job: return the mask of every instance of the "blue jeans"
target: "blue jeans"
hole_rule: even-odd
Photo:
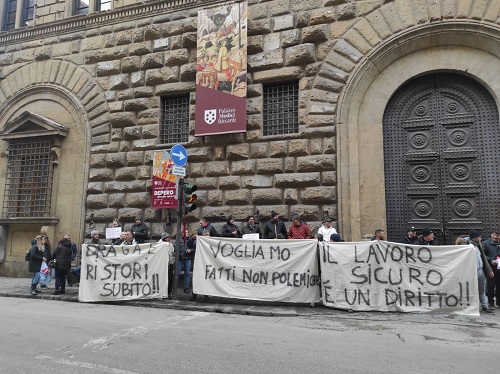
[[[31,288],[34,290],[39,282],[40,278],[40,272],[34,272],[33,275],[32,280],[32,284]]]
[[[184,288],[187,289],[189,288],[190,280],[190,273],[191,263],[192,259],[185,259],[183,260],[179,259],[178,266],[178,276],[184,268]]]

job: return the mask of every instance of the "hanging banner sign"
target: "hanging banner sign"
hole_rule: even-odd
[[[178,204],[176,197],[176,187],[177,177],[173,172],[174,163],[170,157],[170,154],[168,150],[155,150],[153,153],[153,167],[152,190],[152,194],[151,207],[155,209],[168,208],[177,208]]]
[[[196,113],[195,136],[242,132],[246,132],[246,100],[247,90],[246,86],[247,66],[247,1],[235,3],[225,3],[209,9],[202,9],[198,13],[196,84]]]
[[[360,311],[416,312],[441,312],[479,316],[479,301],[475,250],[471,245],[461,246],[420,246],[378,241],[369,242],[337,243],[320,243],[320,259],[322,279],[323,305],[341,309]]]
[[[82,258],[79,291],[79,302],[88,302],[117,301],[143,299],[159,299],[168,297],[168,272],[169,252],[173,252],[173,246],[169,243],[147,243],[128,246],[118,246],[83,244],[82,249]]]
[[[319,269],[317,259],[317,241],[312,239],[306,240],[272,240],[266,239],[252,240],[198,236],[197,240],[196,257],[193,274],[193,292],[197,294],[253,300],[284,302],[307,303],[319,302],[320,298],[319,288],[320,282]]]

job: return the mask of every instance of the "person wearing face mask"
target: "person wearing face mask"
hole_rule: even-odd
[[[500,309],[500,229],[491,233],[490,237],[482,243],[482,247],[485,254],[487,258],[488,262],[491,266],[494,273],[494,278],[487,278],[487,290],[488,304],[490,309],[494,309],[496,300],[496,307]]]

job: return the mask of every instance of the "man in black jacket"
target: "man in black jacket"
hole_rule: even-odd
[[[130,231],[132,232],[133,236],[133,237],[138,244],[142,244],[148,237],[148,227],[143,223],[142,218],[143,217],[135,217],[135,222],[132,226]]]
[[[271,213],[271,219],[266,223],[264,227],[263,238],[266,239],[288,239],[288,235],[284,221],[279,220],[279,216],[277,212],[273,211]]]
[[[253,215],[251,215],[246,218],[246,224],[244,224],[241,231],[242,235],[249,234],[258,234],[260,239],[261,235],[260,228],[259,224],[255,224],[255,219]]]
[[[413,245],[411,244],[416,244],[417,237],[415,228],[412,226],[407,226],[406,230],[406,234],[405,236],[401,241],[401,243],[408,244]]]
[[[489,307],[490,309],[494,308],[495,299],[496,297],[496,306],[500,308],[500,269],[498,263],[500,260],[500,230],[493,232],[490,237],[482,243],[482,247],[486,257],[494,273],[494,278],[487,278],[487,294]]]

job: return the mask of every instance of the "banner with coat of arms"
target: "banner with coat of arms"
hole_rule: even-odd
[[[247,66],[247,1],[235,3],[225,3],[209,9],[203,9],[198,12],[196,81],[196,115],[195,136],[242,132],[246,132],[246,100],[247,90],[246,86]]]

